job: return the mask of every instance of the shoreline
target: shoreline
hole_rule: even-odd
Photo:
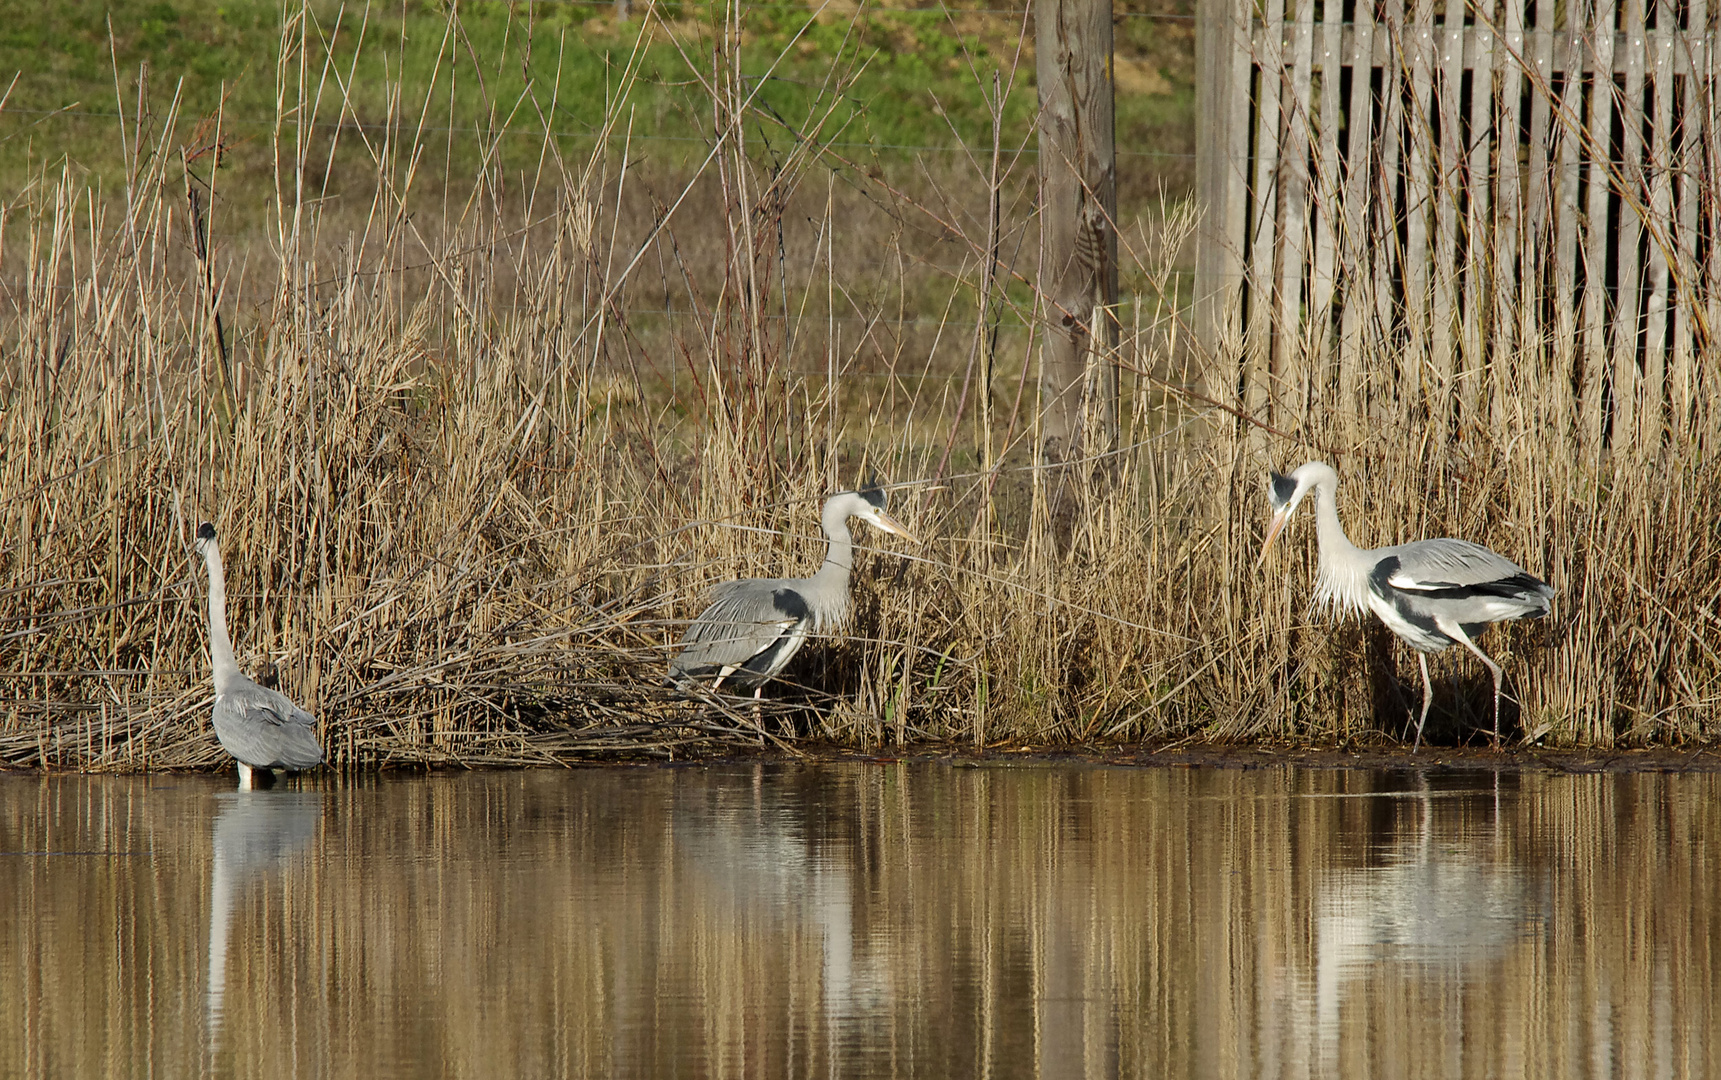
[[[932,743],[869,750],[823,742],[754,748],[730,746],[708,752],[663,758],[617,755],[558,761],[482,762],[383,761],[326,766],[306,776],[333,772],[345,778],[404,773],[417,775],[545,769],[681,768],[732,765],[913,764],[971,768],[1159,768],[1353,770],[1444,773],[1556,773],[1721,772],[1721,747],[1704,745],[1692,748],[1648,747],[1602,749],[1575,747],[1521,747],[1496,750],[1483,746],[1426,747],[1417,754],[1402,746],[1342,747],[1261,743],[1249,745],[1176,741],[1155,745],[1052,745],[988,748]],[[42,767],[0,762],[0,775],[79,776],[116,776],[213,775],[230,770],[180,766],[112,770]],[[303,780],[294,779],[285,786],[298,787]]]

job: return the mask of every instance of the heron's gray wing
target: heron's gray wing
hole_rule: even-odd
[[[1395,589],[1436,600],[1473,600],[1491,597],[1515,601],[1544,611],[1555,590],[1508,559],[1477,544],[1465,540],[1442,538],[1419,541],[1383,550],[1380,554],[1397,556],[1398,562],[1385,581]]]
[[[213,712],[215,730],[223,747],[238,760],[257,768],[300,770],[312,768],[323,760],[323,752],[314,735],[314,718],[283,695],[244,679],[242,683],[217,696]]]
[[[1466,540],[1442,538],[1418,541],[1381,550],[1379,554],[1396,556],[1399,561],[1390,579],[1393,587],[1420,591],[1471,587],[1531,576],[1514,562],[1482,546]]]
[[[807,606],[794,589],[795,582],[782,579],[745,579],[725,584],[716,590],[712,603],[689,626],[680,643],[679,653],[671,662],[671,674],[693,674],[745,666],[749,660],[776,647],[781,639],[808,616]]]

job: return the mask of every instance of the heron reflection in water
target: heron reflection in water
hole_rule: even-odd
[[[220,744],[238,763],[241,789],[271,781],[275,770],[299,771],[313,768],[323,760],[323,752],[314,732],[315,718],[279,692],[261,686],[239,671],[226,624],[223,564],[213,525],[204,521],[197,530],[195,545],[206,565],[209,577],[209,627],[213,682],[216,695],[212,712],[213,725]]]
[[[759,699],[764,684],[784,669],[811,633],[832,630],[847,619],[850,604],[849,582],[853,561],[853,540],[847,521],[852,517],[917,544],[913,534],[886,511],[886,496],[879,487],[835,494],[824,503],[821,521],[828,543],[825,560],[816,574],[803,578],[754,578],[737,580],[718,586],[708,607],[689,625],[669,663],[669,679],[684,688],[697,679],[715,675],[710,688],[716,691],[726,680],[737,687],[752,688]]]
[[[1345,1034],[1343,1007],[1348,993],[1363,999],[1386,977],[1409,976],[1446,987],[1488,980],[1515,947],[1532,947],[1547,926],[1546,898],[1511,850],[1496,838],[1492,820],[1500,816],[1500,775],[1492,772],[1481,779],[1494,793],[1474,787],[1432,788],[1426,775],[1419,776],[1412,791],[1377,791],[1361,797],[1389,800],[1415,813],[1394,813],[1387,835],[1371,839],[1368,865],[1333,870],[1318,881],[1314,928],[1313,1019],[1328,1064],[1326,1075],[1339,1075],[1339,1045]],[[1437,825],[1436,808],[1443,804],[1453,807],[1448,826]],[[1490,796],[1494,803],[1492,813],[1476,811]],[[1450,776],[1446,782],[1463,785],[1463,779]]]
[[[888,992],[890,980],[883,953],[855,947],[865,939],[855,913],[856,882],[840,836],[831,836],[811,792],[819,790],[819,771],[754,763],[750,768],[751,784],[744,786],[723,779],[732,773],[717,769],[675,773],[672,827],[678,866],[687,868],[699,906],[710,926],[745,927],[750,935],[781,935],[782,940],[812,943],[817,949],[823,1015],[833,1038],[870,1015]]]
[[[1374,549],[1359,549],[1346,537],[1336,510],[1337,473],[1322,462],[1308,462],[1288,475],[1272,473],[1269,494],[1274,513],[1258,561],[1259,565],[1301,501],[1311,492],[1315,492],[1319,574],[1314,599],[1350,612],[1373,611],[1390,630],[1417,651],[1424,691],[1413,752],[1419,749],[1432,695],[1426,655],[1460,643],[1484,663],[1493,678],[1493,743],[1498,746],[1502,669],[1473,640],[1492,623],[1547,615],[1555,590],[1510,560],[1470,541],[1449,538],[1429,539]]]
[[[247,883],[277,879],[295,855],[314,838],[324,809],[324,797],[316,792],[243,790],[216,795],[219,807],[213,825],[208,943],[208,969],[206,999],[206,1028],[211,1049],[222,1024],[230,926],[234,911]],[[270,905],[271,910],[282,911],[281,905]]]

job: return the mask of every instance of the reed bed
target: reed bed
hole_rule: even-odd
[[[1497,356],[1498,422],[1455,430],[1430,422],[1420,397],[1379,394],[1367,412],[1333,406],[1319,378],[1279,386],[1270,415],[1240,400],[1234,360],[1197,351],[1180,330],[1180,260],[1197,212],[1184,205],[1127,230],[1120,447],[1056,469],[1036,468],[1033,171],[1004,131],[964,169],[886,168],[844,154],[820,110],[843,91],[843,70],[803,117],[761,116],[738,60],[739,15],[711,25],[688,63],[710,98],[709,142],[683,164],[643,169],[629,151],[628,71],[620,76],[605,126],[577,152],[550,132],[554,87],[512,109],[544,135],[532,169],[509,169],[499,130],[479,139],[470,191],[428,163],[425,101],[396,86],[381,124],[360,116],[300,13],[283,26],[272,201],[264,229],[224,235],[219,117],[197,126],[162,103],[124,117],[130,168],[122,190],[91,189],[69,165],[7,195],[0,213],[0,763],[97,770],[211,766],[222,759],[209,728],[202,576],[189,548],[198,521],[215,522],[228,560],[229,616],[242,665],[312,708],[335,764],[533,764],[611,755],[686,756],[738,745],[1066,745],[1154,739],[1345,741],[1400,738],[1417,695],[1411,657],[1379,628],[1310,611],[1312,529],[1257,570],[1265,469],[1327,456],[1345,476],[1340,508],[1359,543],[1459,534],[1499,549],[1560,588],[1553,621],[1493,631],[1483,644],[1508,665],[1512,736],[1587,746],[1710,739],[1721,689],[1718,500],[1710,446],[1669,442],[1628,455],[1589,453],[1550,395],[1543,354]],[[737,576],[811,572],[823,550],[814,525],[823,495],[873,476],[893,483],[893,507],[926,541],[919,549],[864,535],[847,632],[809,648],[764,703],[686,698],[661,685],[666,653],[713,583]],[[1471,660],[1440,658],[1431,733],[1469,739],[1487,722],[1488,674]]]

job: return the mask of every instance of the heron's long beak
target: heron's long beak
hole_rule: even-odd
[[[901,537],[913,543],[921,543],[916,536],[903,525],[888,513],[879,509],[871,518],[871,523],[888,532]]]
[[[1290,517],[1291,508],[1287,507],[1275,513],[1272,518],[1257,563],[1257,569],[1263,564],[1268,552],[1274,541],[1283,530]]]

